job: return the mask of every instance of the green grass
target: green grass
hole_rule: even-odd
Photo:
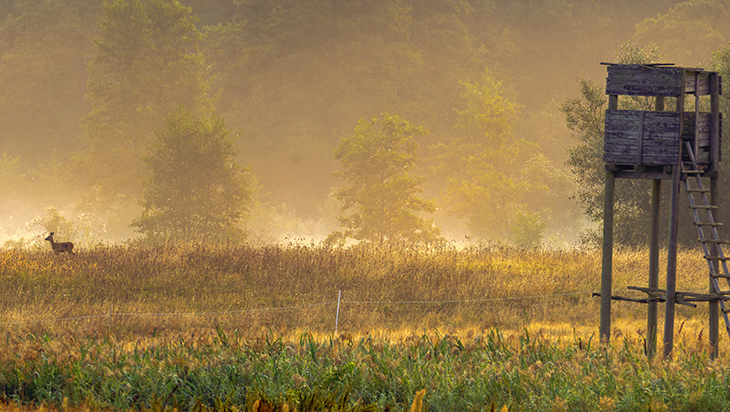
[[[730,394],[726,382],[728,363],[723,359],[711,362],[706,356],[706,304],[695,309],[678,307],[676,351],[672,360],[647,359],[644,352],[645,305],[614,302],[612,346],[601,346],[596,339],[599,301],[588,294],[565,294],[600,289],[600,253],[587,251],[531,251],[491,248],[370,248],[191,246],[159,248],[104,247],[82,251],[75,257],[36,251],[0,250],[0,343],[0,398],[17,405],[125,410],[206,410],[253,410],[256,401],[279,410],[410,410],[418,391],[425,389],[424,411],[501,410],[547,411],[616,410],[724,410]],[[647,250],[617,252],[613,287],[623,294],[627,285],[646,286]],[[689,250],[680,252],[680,289],[701,290],[707,287],[707,270],[699,253]],[[338,335],[333,334],[337,292],[343,292]],[[727,339],[721,336],[721,356],[727,356]],[[269,310],[294,305],[297,309]]]
[[[576,339],[570,342],[550,341],[527,332],[508,336],[493,328],[485,334],[462,339],[454,336],[412,335],[396,341],[366,337],[353,341],[337,339],[316,340],[309,334],[294,342],[271,336],[246,341],[224,333],[177,340],[151,338],[134,342],[120,342],[113,336],[75,338],[33,334],[7,341],[15,350],[5,352],[0,367],[0,390],[5,401],[57,405],[83,405],[96,409],[136,410],[173,408],[192,411],[202,405],[246,409],[262,398],[281,410],[285,403],[289,408],[341,402],[346,410],[408,410],[418,390],[425,389],[424,409],[432,411],[476,411],[505,406],[511,411],[683,410],[726,411],[730,396],[727,384],[728,362],[711,362],[702,353],[681,353],[671,361],[649,360],[628,339],[607,348],[590,339]]]

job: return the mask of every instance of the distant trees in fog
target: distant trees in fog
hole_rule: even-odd
[[[156,133],[156,139],[151,145],[143,160],[151,174],[145,183],[142,198],[143,211],[141,216],[133,221],[132,226],[145,236],[146,240],[154,243],[163,242],[182,243],[195,241],[210,242],[241,241],[245,235],[239,225],[244,217],[251,198],[250,172],[237,164],[234,158],[237,152],[236,139],[227,128],[223,119],[216,115],[205,117],[194,117],[190,111],[182,107],[178,111],[168,116],[165,127]]]
[[[23,226],[51,206],[71,221],[94,221],[96,230],[118,238],[132,236],[129,224],[152,239],[162,237],[172,210],[191,212],[196,208],[156,195],[165,186],[150,163],[164,136],[173,144],[170,115],[183,125],[222,123],[240,137],[230,143],[247,182],[261,181],[263,226],[281,218],[273,210],[287,210],[287,220],[325,222],[327,234],[335,230],[334,212],[325,206],[335,192],[345,208],[340,215],[341,234],[364,240],[385,233],[384,221],[401,232],[383,236],[431,237],[440,225],[444,236],[454,222],[473,238],[532,247],[545,240],[565,243],[581,230],[586,217],[593,224],[602,218],[597,208],[602,164],[596,155],[604,95],[596,88],[606,74],[599,62],[612,60],[617,46],[632,38],[642,46],[655,42],[668,60],[681,65],[713,67],[727,74],[730,11],[721,0],[616,2],[569,0],[552,2],[518,1],[427,1],[405,0],[360,1],[156,0],[13,0],[0,3],[0,169],[7,179],[0,183],[0,229]],[[388,121],[382,113],[430,131],[410,135],[419,148],[398,181],[407,189],[386,197],[402,215],[378,220],[368,209],[372,197],[354,196],[355,181],[343,180],[347,157],[339,146],[343,139],[366,136],[373,140]],[[618,224],[634,228],[647,193],[640,188],[625,196],[617,212]],[[235,225],[212,223],[227,237],[238,237],[246,224],[234,209],[214,212]],[[176,196],[201,186],[200,182],[167,193]],[[235,190],[229,199],[252,205]],[[585,113],[590,131],[574,121]],[[210,164],[188,160],[190,171]],[[363,153],[378,153],[375,148],[362,145]],[[626,242],[641,242],[641,238],[630,235]],[[201,215],[191,220],[214,221]]]
[[[413,174],[418,158],[416,154],[418,147],[415,137],[426,133],[423,128],[415,126],[396,116],[385,114],[369,122],[361,120],[353,135],[342,139],[334,155],[342,164],[336,174],[345,180],[347,186],[337,191],[334,196],[342,202],[342,216],[337,217],[345,232],[334,232],[329,238],[330,242],[343,240],[348,237],[358,240],[400,242],[427,242],[435,239],[439,232],[423,214],[431,213],[436,209],[433,202],[422,199],[424,178]]]

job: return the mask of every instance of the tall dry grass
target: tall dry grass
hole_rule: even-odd
[[[514,331],[533,326],[557,335],[588,334],[597,329],[599,300],[590,294],[600,290],[601,252],[578,250],[520,250],[501,248],[444,246],[426,249],[363,246],[344,249],[313,246],[266,247],[189,245],[157,248],[103,247],[79,252],[78,256],[57,256],[48,251],[0,251],[0,327],[10,331],[31,328],[57,329],[67,327],[111,330],[118,335],[169,331],[173,333],[218,326],[256,335],[263,329],[296,334],[304,331],[326,335],[334,331],[337,293],[342,290],[339,331],[352,334],[439,330],[451,334],[463,329],[481,331],[494,327]],[[614,256],[614,289],[617,294],[640,297],[640,293],[626,290],[627,285],[647,286],[648,250],[621,250]],[[680,250],[679,259],[678,290],[704,291],[708,288],[707,266],[697,250]],[[613,320],[618,334],[641,332],[647,307],[637,303],[613,302]],[[678,307],[677,320],[700,330],[707,315],[706,304],[694,309]]]
[[[157,410],[206,408],[255,410],[254,405],[275,405],[275,410],[307,410],[306,405],[340,405],[342,410],[406,410],[414,405],[425,410],[582,410],[659,410],[670,405],[726,405],[726,391],[719,385],[728,370],[727,361],[709,361],[706,337],[707,304],[694,308],[678,307],[675,360],[665,361],[643,357],[646,305],[624,302],[613,302],[613,347],[600,346],[597,339],[599,300],[590,294],[600,289],[600,252],[575,250],[530,251],[495,248],[460,248],[449,246],[428,249],[357,247],[347,249],[304,247],[190,246],[154,248],[104,247],[80,252],[77,256],[54,255],[49,251],[0,251],[0,401],[40,404],[51,409],[98,408]],[[641,296],[625,287],[647,285],[648,250],[620,250],[614,257],[614,289],[617,294]],[[706,263],[695,249],[679,252],[678,289],[704,291],[708,283]],[[337,292],[342,291],[339,336],[333,337]],[[721,356],[726,356],[727,339],[721,336]]]

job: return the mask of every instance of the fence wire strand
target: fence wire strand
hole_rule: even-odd
[[[183,312],[139,313],[119,313],[110,311],[104,314],[88,315],[60,318],[31,320],[25,321],[1,322],[0,324],[11,325],[38,323],[49,323],[82,320],[86,320],[98,318],[129,317],[157,317],[210,316],[282,311],[320,307],[338,304],[337,300],[326,302],[302,305],[268,308],[251,309],[227,311]],[[340,300],[340,305],[397,305],[440,304],[463,303],[473,303],[503,301],[510,301],[536,299],[565,296],[590,294],[594,291],[577,291],[561,293],[525,296],[476,299],[452,300],[446,300],[396,301],[356,301]]]
[[[487,298],[483,299],[450,300],[436,301],[351,301],[343,300],[342,304],[357,304],[361,305],[374,304],[426,304],[449,303],[472,303],[496,301],[519,300],[535,299],[542,298],[573,295],[589,294],[593,291],[583,291],[581,292],[570,292],[554,294],[537,295],[518,297]]]

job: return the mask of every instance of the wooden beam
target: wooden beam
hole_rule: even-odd
[[[680,154],[677,158],[672,171],[671,202],[670,211],[670,223],[667,266],[665,317],[664,338],[664,358],[670,357],[673,350],[676,289],[677,251],[678,242],[679,198],[680,181],[681,149]],[[685,94],[683,90],[676,98],[676,112],[680,114],[684,112],[684,100]],[[684,71],[682,71],[682,84],[685,83]],[[683,116],[679,116],[681,130]],[[678,145],[682,144],[681,139],[679,139]]]
[[[618,110],[618,95],[612,94],[614,95],[609,95],[608,106],[608,110]]]
[[[612,271],[613,237],[614,205],[615,181],[615,174],[607,170],[605,178],[605,188],[603,238],[602,273],[601,282],[601,302],[600,325],[599,337],[602,342],[609,343],[611,335],[611,305],[612,283]]]
[[[694,73],[695,95],[694,130],[693,137],[693,149],[692,149],[695,156],[697,158],[699,151],[699,144],[700,122],[700,74],[696,72]]]
[[[720,150],[719,103],[720,88],[719,84],[721,79],[718,73],[710,73],[710,102],[711,106],[710,113],[710,162],[712,165],[712,170],[719,170],[718,164],[720,160]]]
[[[680,165],[673,166],[671,193],[670,220],[669,240],[667,262],[666,296],[665,313],[664,340],[664,358],[670,357],[673,350],[674,324],[675,314],[676,292],[677,249],[678,241],[678,223],[679,201],[680,175]]]
[[[624,171],[615,171],[616,175],[616,178],[632,179],[655,180],[671,180],[671,174],[666,174],[662,172],[646,172]]]
[[[651,226],[649,266],[649,272],[648,287],[651,289],[658,289],[659,279],[659,228],[661,208],[661,191],[662,181],[655,178],[652,182]],[[647,340],[646,344],[648,357],[653,357],[656,353],[657,347],[658,325],[658,307],[657,302],[650,302],[647,311]],[[655,111],[664,111],[665,101],[664,96],[657,96],[655,99]]]
[[[652,191],[651,222],[650,250],[649,263],[649,272],[648,287],[654,289],[658,288],[659,269],[659,225],[661,206],[661,180],[653,180]],[[656,354],[657,344],[657,314],[658,308],[656,302],[650,302],[648,306],[647,315],[647,354],[650,358]]]

